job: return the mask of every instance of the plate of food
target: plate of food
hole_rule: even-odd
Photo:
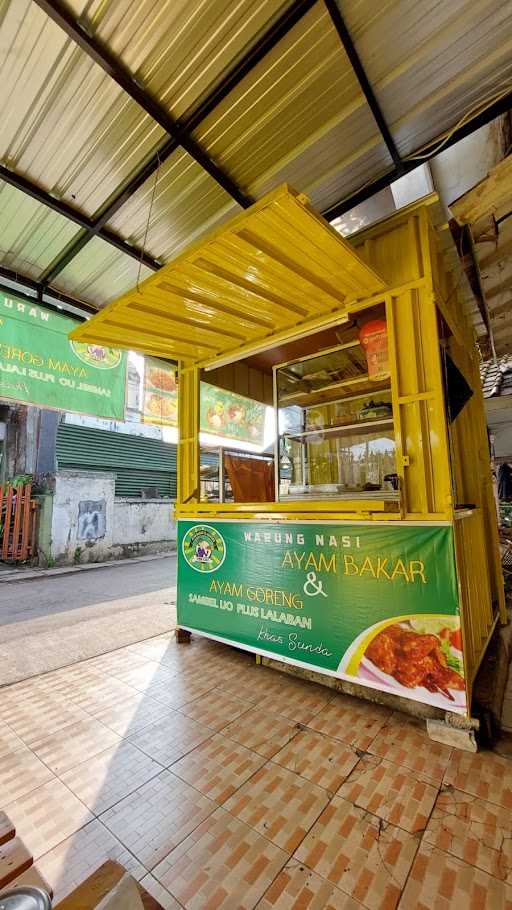
[[[174,398],[158,395],[160,394],[151,393],[146,395],[144,403],[144,410],[146,415],[164,420],[177,420],[177,402]]]
[[[175,392],[177,387],[175,371],[158,367],[150,367],[149,370],[147,384],[151,387],[159,392],[163,392],[170,393]]]
[[[395,618],[378,623],[361,633],[346,652],[339,666],[339,671],[374,687],[449,710],[462,711],[466,704],[461,632],[459,617],[429,614]]]

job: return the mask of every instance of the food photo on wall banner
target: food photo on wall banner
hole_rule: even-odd
[[[261,448],[264,443],[266,408],[263,404],[247,397],[221,389],[208,383],[201,382],[200,397],[200,431],[232,441],[250,443]],[[143,405],[142,418],[144,423],[175,427],[178,425],[178,401],[177,370],[175,366],[155,358],[144,357]]]

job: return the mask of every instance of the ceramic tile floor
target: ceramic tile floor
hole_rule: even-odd
[[[493,753],[465,754],[428,740],[424,727],[401,715],[255,665],[251,656],[199,638],[179,647],[171,633],[0,690],[0,805],[9,814],[59,901],[106,858],[118,859],[169,910],[371,910],[512,910],[512,762]]]

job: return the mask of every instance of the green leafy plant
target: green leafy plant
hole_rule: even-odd
[[[501,501],[499,506],[500,512],[501,523],[502,527],[508,528],[512,527],[512,503]]]
[[[6,485],[15,488],[22,486],[33,481],[33,475],[29,474],[19,474],[14,476],[11,480],[6,480]]]
[[[74,564],[79,564],[81,560],[82,547],[78,546],[75,548],[73,560]]]

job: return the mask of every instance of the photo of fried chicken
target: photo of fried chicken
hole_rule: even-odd
[[[409,689],[422,686],[432,693],[439,692],[451,701],[455,701],[450,690],[463,691],[465,687],[463,676],[449,665],[445,651],[442,645],[442,636],[433,634],[420,634],[396,622],[378,633],[366,649],[365,656],[382,672],[391,676],[401,685]]]
[[[169,370],[161,369],[163,368],[152,367],[149,371],[149,381],[153,387],[165,391],[174,391],[176,388],[176,381],[174,372]]]

